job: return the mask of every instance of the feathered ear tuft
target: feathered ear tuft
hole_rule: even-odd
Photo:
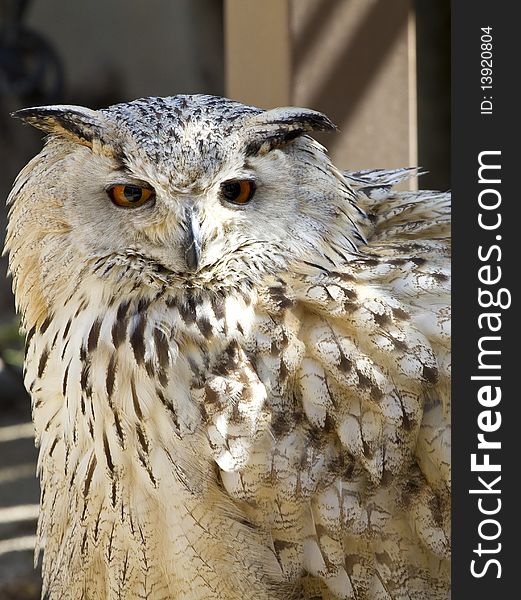
[[[338,129],[328,117],[319,112],[304,108],[288,107],[282,107],[259,113],[243,124],[247,132],[247,140],[246,155],[256,154],[262,151],[268,151],[275,147],[282,145],[304,134],[316,131],[334,131]]]
[[[27,108],[11,113],[12,117],[18,118],[31,125],[47,133],[71,137],[76,141],[91,146],[93,139],[101,138],[102,130],[102,126],[99,112],[90,109],[78,106],[70,105],[55,105],[53,106],[43,106]]]

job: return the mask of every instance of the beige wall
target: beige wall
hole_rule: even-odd
[[[334,160],[339,166],[351,169],[413,165],[417,163],[415,49],[415,31],[411,0],[259,0],[225,0],[225,76],[227,96],[264,107],[288,104],[305,106],[325,112],[340,128],[340,134],[318,137],[330,150]]]
[[[234,99],[263,108],[290,105],[292,95],[292,40],[289,34],[291,4],[286,0],[225,0],[224,21],[225,57],[225,85],[226,95]]]

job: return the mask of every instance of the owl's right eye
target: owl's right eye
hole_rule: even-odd
[[[153,189],[148,187],[133,185],[115,185],[107,189],[107,193],[114,204],[121,207],[130,208],[141,206],[155,197],[155,193]]]

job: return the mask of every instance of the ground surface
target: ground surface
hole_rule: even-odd
[[[33,569],[33,554],[39,495],[39,486],[35,476],[37,452],[34,446],[33,428],[31,423],[29,399],[22,395],[14,401],[8,396],[6,386],[0,386],[0,600],[37,600],[40,596],[40,582],[39,573]]]

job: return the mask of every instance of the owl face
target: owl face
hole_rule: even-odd
[[[86,260],[91,259],[123,262],[136,257],[158,271],[169,273],[182,283],[191,286],[232,283],[240,279],[254,281],[287,267],[292,258],[312,257],[338,214],[338,186],[345,187],[319,145],[305,133],[315,130],[327,130],[335,128],[326,116],[306,109],[286,108],[264,111],[222,98],[207,96],[177,96],[166,98],[148,98],[98,111],[68,106],[41,107],[19,111],[18,116],[52,135],[40,157],[53,165],[42,173],[49,183],[47,194],[60,196],[60,218],[68,224],[63,245],[74,245],[74,252]]]

